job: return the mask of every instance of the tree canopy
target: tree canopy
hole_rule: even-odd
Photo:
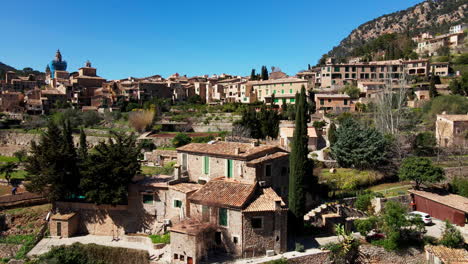
[[[410,180],[415,182],[416,189],[418,189],[422,183],[433,183],[438,182],[444,179],[444,172],[442,168],[437,166],[433,165],[431,160],[427,158],[419,157],[409,157],[404,159],[399,170],[398,175],[401,180]]]
[[[375,168],[379,166],[384,165],[388,162],[388,150],[389,142],[379,131],[374,128],[368,127],[364,127],[352,118],[347,118],[341,123],[339,128],[336,131],[336,142],[331,147],[332,154],[340,166],[347,168],[367,169],[371,168]]]

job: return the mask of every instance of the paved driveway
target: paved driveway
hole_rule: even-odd
[[[433,218],[432,219],[433,225],[429,225],[425,227],[427,231],[426,235],[431,236],[437,238],[441,238],[443,232],[445,228],[445,222],[441,220]],[[468,229],[465,225],[465,227],[455,226],[462,234],[465,240],[465,243],[468,243]]]

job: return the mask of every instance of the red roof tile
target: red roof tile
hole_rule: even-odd
[[[254,200],[242,211],[245,212],[262,212],[275,211],[276,209],[276,202],[280,202],[282,208],[286,207],[286,206],[283,200],[276,193],[272,188],[264,188],[266,189],[261,189]]]
[[[255,146],[252,144],[246,143],[232,142],[214,141],[212,144],[208,143],[193,143],[177,148],[177,152],[186,152],[202,154],[218,156],[233,157],[231,158],[246,160],[253,159],[266,154],[276,152],[280,150],[278,147],[271,145],[265,145]]]
[[[213,206],[222,207],[229,207],[233,208],[242,209],[246,203],[247,203],[254,193],[256,185],[254,184],[248,184],[230,180],[226,180],[224,179],[214,179],[205,184],[201,189],[194,193],[190,196],[189,200],[194,203]]]

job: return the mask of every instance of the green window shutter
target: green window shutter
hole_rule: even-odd
[[[178,200],[174,200],[174,207],[177,208],[181,208],[182,206],[182,201]]]
[[[284,94],[284,90],[283,89],[281,90],[282,94]]]
[[[228,178],[232,178],[233,176],[233,160],[229,160],[231,159],[227,160],[227,167],[228,165],[227,172],[227,176]]]
[[[293,92],[293,90],[291,88],[289,92],[291,95]]]
[[[222,226],[227,226],[228,219],[227,218],[227,209],[225,208],[219,208],[219,225]]]
[[[153,204],[153,195],[145,194],[143,196],[143,203],[146,204]]]
[[[204,156],[204,163],[203,170],[204,174],[208,175],[209,173],[209,158],[208,156]]]
[[[291,103],[294,103],[295,101],[294,97],[293,99],[292,97],[290,100]]]

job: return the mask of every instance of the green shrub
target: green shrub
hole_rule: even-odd
[[[36,260],[31,263],[36,264],[48,264],[52,263],[69,264],[100,264],[115,263],[138,264],[149,264],[149,255],[147,251],[124,248],[113,247],[109,247],[93,244],[88,244],[84,245],[79,243],[75,243],[69,246],[64,246],[54,247],[47,253],[42,255]]]
[[[262,264],[288,264],[288,260],[287,259],[282,257],[282,258],[274,260],[269,261]]]
[[[371,201],[374,197],[375,196],[371,193],[365,193],[367,194],[362,194],[358,196],[354,205],[356,209],[366,212],[372,212],[373,210]]]
[[[300,252],[304,252],[305,250],[305,249],[304,245],[300,243],[296,243],[295,246],[295,251]]]
[[[461,233],[457,228],[447,221],[445,221],[445,227],[444,231],[440,240],[440,244],[451,248],[459,248],[463,247],[464,243],[464,239]]]
[[[452,192],[465,197],[468,197],[468,179],[463,178],[459,177],[455,177],[450,185],[451,186],[451,190]]]
[[[167,234],[159,235],[149,235],[150,239],[151,239],[152,243],[157,244],[161,243],[168,244],[170,243],[170,233],[165,233]]]
[[[174,147],[180,147],[190,143],[192,139],[186,134],[184,133],[179,133],[172,139],[172,143]]]
[[[377,227],[378,219],[376,216],[372,216],[366,219],[359,219],[355,220],[354,224],[356,228],[356,229],[361,235],[366,236],[369,232]]]

